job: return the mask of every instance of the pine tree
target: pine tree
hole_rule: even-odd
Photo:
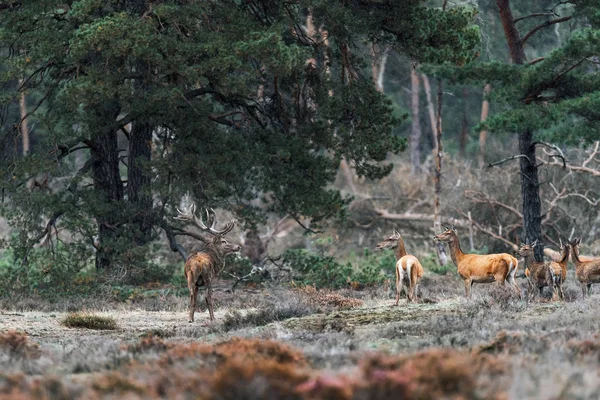
[[[366,41],[386,45],[419,61],[465,63],[473,58],[478,36],[471,11],[456,7],[451,13],[423,6],[420,1],[361,1],[357,2],[312,0],[285,2],[268,0],[216,1],[79,0],[75,1],[29,0],[0,6],[0,45],[4,50],[3,105],[14,104],[24,92],[31,100],[29,120],[38,125],[30,154],[26,157],[11,152],[3,187],[12,200],[6,214],[21,230],[16,246],[18,256],[25,258],[30,248],[59,224],[82,244],[72,251],[95,248],[95,267],[104,271],[116,261],[124,264],[145,258],[144,250],[162,228],[166,233],[173,251],[182,251],[176,240],[184,231],[173,223],[172,214],[185,192],[201,205],[229,209],[251,226],[269,212],[310,218],[313,227],[325,220],[341,215],[348,200],[330,186],[342,158],[349,160],[359,175],[377,179],[388,174],[393,166],[379,163],[390,153],[402,151],[406,143],[390,132],[395,123],[389,100],[376,90],[370,77],[368,56],[357,50]],[[42,170],[51,175],[48,191],[27,191],[22,183]],[[308,36],[302,26],[309,9],[322,37]],[[13,114],[6,115],[8,128],[19,125]],[[14,134],[7,128],[4,137]],[[16,84],[24,74],[23,85]],[[311,57],[316,64],[305,63]]]

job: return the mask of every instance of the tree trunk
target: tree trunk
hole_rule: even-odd
[[[22,153],[24,157],[29,153],[30,149],[30,140],[28,124],[27,117],[26,119],[27,113],[26,97],[23,91],[20,95],[20,102],[19,100],[21,122],[19,127],[22,140]],[[20,79],[19,82],[19,86],[22,86],[24,80]]]
[[[485,165],[485,152],[487,137],[487,130],[482,129],[479,134],[479,150],[478,163],[481,168]],[[487,118],[489,114],[489,102],[488,97],[491,91],[491,85],[487,83],[484,87],[481,114],[481,122],[484,122]]]
[[[92,173],[96,198],[102,202],[102,207],[97,207],[96,216],[98,231],[96,258],[96,267],[99,271],[108,269],[115,256],[115,242],[118,236],[118,229],[116,225],[118,221],[118,211],[123,205],[119,205],[123,197],[123,187],[119,172],[119,164],[116,132],[106,131],[97,135],[93,138],[90,153],[92,164]],[[106,120],[113,122],[115,118]]]
[[[528,129],[519,135],[519,153],[528,157],[520,157],[521,184],[521,189],[523,201],[523,215],[524,239],[526,243],[532,243],[539,238],[540,245],[534,247],[536,260],[543,261],[543,247],[541,229],[541,202],[539,196],[538,170],[536,162],[535,149],[533,142],[533,132]]]
[[[432,142],[435,148],[436,138],[436,120],[434,106],[431,93],[431,88],[428,77],[424,74],[422,74],[421,77],[422,78],[426,96],[428,112],[430,123],[432,135]]]
[[[411,70],[411,119],[412,117],[411,131],[409,139],[411,166],[411,173],[415,174],[420,172],[421,168],[420,162],[421,158],[420,150],[421,132],[419,109],[419,79],[416,70],[416,65],[413,63]]]
[[[441,226],[440,204],[441,184],[442,159],[443,155],[442,134],[442,104],[443,96],[441,79],[438,79],[437,104],[436,127],[435,156],[434,179],[434,231],[436,234],[442,231]],[[448,260],[443,243],[439,242],[437,244],[437,250],[438,260],[441,266],[446,265]]]
[[[384,74],[387,58],[387,51],[376,44],[372,44],[372,66],[371,64],[373,81],[376,87],[376,90],[382,93],[384,92],[383,81]]]
[[[521,187],[523,207],[523,213],[524,239],[530,243],[536,240],[541,244],[535,247],[535,258],[538,262],[543,260],[543,245],[541,233],[541,202],[539,196],[539,191],[538,174],[535,153],[535,146],[533,142],[533,132],[527,129],[519,134],[519,148],[520,154],[527,157],[520,158]],[[525,55],[521,39],[514,22],[509,0],[496,0],[508,45],[511,58],[514,64],[522,65],[525,61]]]
[[[134,123],[130,135],[129,146],[128,167],[127,190],[128,200],[134,207],[134,215],[133,222],[135,226],[134,239],[137,245],[145,245],[152,239],[151,235],[152,221],[153,216],[152,211],[152,197],[148,165],[151,160],[151,149],[153,126],[145,123]]]
[[[463,104],[463,108],[462,123],[461,132],[459,140],[459,156],[464,159],[465,156],[466,146],[468,138],[468,125],[467,108],[468,90],[464,86],[462,96]]]

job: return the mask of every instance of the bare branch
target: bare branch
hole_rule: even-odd
[[[543,142],[538,142],[540,141],[532,143],[534,146],[538,145],[542,145],[550,148],[556,151],[556,154],[552,154],[546,153],[548,156],[561,159],[563,164],[563,168],[566,168],[566,160],[564,154],[561,149],[557,146],[549,143]]]
[[[488,168],[502,164],[508,161],[514,160],[520,158],[526,158],[531,164],[531,160],[525,155],[514,155],[516,156],[509,157],[493,163],[488,163]]]

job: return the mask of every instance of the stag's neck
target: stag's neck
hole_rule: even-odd
[[[214,265],[220,266],[224,261],[225,254],[224,254],[220,251],[221,250],[211,246],[207,246],[203,251],[205,253],[209,255],[213,261]]]
[[[451,259],[457,267],[458,268],[460,262],[464,256],[465,255],[462,251],[460,245],[458,237],[457,236],[448,242],[448,243],[450,250]]]
[[[396,259],[398,260],[403,257],[407,255],[407,254],[404,243],[402,238],[400,237],[398,240],[398,244],[396,250]]]
[[[572,251],[572,256],[573,264],[575,265],[575,269],[578,270],[580,270],[583,266],[584,263],[580,260],[578,252],[576,252],[573,248]]]

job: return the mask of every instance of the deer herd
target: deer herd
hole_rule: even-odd
[[[190,254],[184,265],[184,272],[190,294],[189,315],[189,322],[193,322],[199,286],[205,286],[206,290],[205,300],[209,313],[210,321],[215,320],[212,301],[212,282],[222,267],[225,255],[241,251],[241,246],[228,241],[224,236],[234,228],[234,220],[229,221],[222,230],[216,228],[217,220],[214,210],[205,210],[207,223],[195,214],[195,207],[193,203],[186,211],[179,210],[176,219],[192,223],[203,232],[212,235],[209,239],[199,235],[193,235],[205,245],[204,250]],[[525,271],[524,275],[527,280],[529,298],[533,299],[538,291],[541,296],[544,287],[549,287],[559,300],[564,298],[563,285],[567,276],[567,266],[570,255],[575,268],[576,277],[581,286],[583,297],[589,296],[592,283],[600,283],[600,259],[592,259],[588,257],[580,257],[580,238],[564,243],[560,242],[561,252],[559,261],[537,261],[534,257],[534,251],[538,243],[522,244],[517,253],[524,259]],[[504,286],[507,282],[521,299],[523,297],[519,286],[515,280],[519,264],[517,258],[507,253],[491,254],[467,254],[462,251],[456,228],[445,227],[443,232],[433,237],[434,241],[448,243],[451,257],[464,284],[466,297],[471,298],[473,283],[495,283],[499,286]],[[393,234],[376,245],[376,249],[395,249],[396,261],[395,269],[396,281],[395,305],[399,304],[401,293],[404,289],[408,302],[416,302],[419,290],[419,284],[423,274],[423,268],[417,257],[407,253],[401,234],[394,229]]]

